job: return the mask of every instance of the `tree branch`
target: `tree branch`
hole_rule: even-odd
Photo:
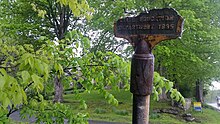
[[[14,104],[12,104],[12,109],[11,107],[7,115],[8,118],[12,113],[13,113],[19,110],[20,109],[14,108]]]
[[[130,42],[122,42],[122,43],[115,47],[116,48],[112,51],[114,52],[121,46],[125,44],[128,44]]]
[[[54,12],[53,9],[54,11],[52,3],[51,4],[50,0],[47,0],[47,1],[49,5],[49,11],[51,15],[52,16],[48,16],[52,18],[50,19],[54,20],[50,22],[52,22],[52,25],[54,29],[56,36],[58,37],[59,34],[58,33],[59,22],[58,21],[56,18],[56,9]],[[55,7],[56,5],[57,6],[57,3],[55,3]],[[49,14],[48,13],[48,15],[49,15]],[[56,8],[57,8],[57,7],[56,7]]]
[[[102,40],[103,40],[105,36],[108,32],[107,30],[106,32],[104,32],[102,36],[98,42],[99,43],[95,46],[97,46],[94,51],[96,54],[96,52],[98,49]]]
[[[35,82],[32,82],[28,84],[24,89],[24,91],[34,83]]]

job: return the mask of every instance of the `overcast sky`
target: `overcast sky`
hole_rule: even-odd
[[[214,81],[212,82],[213,88],[211,85],[210,89],[212,90],[216,90],[220,89],[220,82]]]

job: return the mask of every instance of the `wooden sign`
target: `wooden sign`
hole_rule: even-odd
[[[183,27],[183,19],[174,9],[170,8],[166,8],[162,9],[155,9],[148,11],[150,12],[142,13],[135,17],[128,17],[118,20],[114,25],[114,32],[116,37],[120,37],[129,40],[132,44],[134,48],[134,53],[132,57],[131,66],[130,90],[133,95],[133,105],[132,124],[148,124],[149,120],[149,110],[150,94],[152,93],[153,85],[154,61],[154,57],[152,53],[152,49],[155,45],[161,41],[176,38],[181,36]]]
[[[172,39],[174,39],[178,37],[181,37],[182,33],[183,25],[183,19],[174,9],[170,8],[165,8],[161,9],[153,9],[146,13],[142,13],[136,17],[128,17],[120,19],[114,24],[114,32],[116,37],[124,38],[129,40],[131,38],[129,37],[141,36],[145,36],[152,46],[152,47],[156,45],[158,43],[163,40]]]

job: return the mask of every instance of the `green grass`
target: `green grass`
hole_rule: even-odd
[[[132,112],[132,94],[128,91],[120,90],[122,91],[110,91],[115,97],[119,102],[119,105],[117,106],[112,105],[107,102],[104,98],[105,97],[101,95],[97,92],[85,93],[81,93],[81,97],[83,97],[86,102],[88,107],[86,110],[81,107],[79,107],[80,103],[77,99],[74,94],[68,94],[64,96],[65,104],[66,104],[70,105],[72,110],[76,113],[80,112],[89,113],[90,117],[90,119],[94,120],[98,120],[114,122],[118,122],[131,123],[132,119],[131,120]],[[150,118],[150,124],[185,124],[186,122],[179,116],[168,114],[153,113],[153,109],[169,108],[171,107],[169,103],[167,102],[156,102],[152,100],[151,99],[150,110],[151,111]],[[186,112],[182,111],[181,113],[191,113],[195,118],[201,122],[201,124],[219,124],[220,120],[220,113],[216,111],[209,108],[203,108],[203,112],[196,112],[192,109],[191,109]],[[196,122],[192,122],[188,124],[196,124]]]
[[[85,112],[89,113],[90,117],[90,119],[97,120],[107,121],[116,122],[131,122],[131,111],[132,105],[131,98],[131,94],[130,94],[126,91],[122,91],[118,92],[111,92],[118,100],[119,104],[120,105],[116,106],[109,104],[108,103],[105,99],[104,96],[101,95],[97,92],[91,92],[90,94],[86,93],[82,93],[81,95],[84,99],[85,100],[88,107],[86,110],[85,110],[80,107],[80,103],[75,97],[73,94],[68,94],[64,96],[65,104],[66,104],[70,105],[73,111],[77,113],[78,112]]]
[[[201,120],[202,124],[219,124],[220,122],[220,112],[217,111],[209,108],[204,108],[203,107],[202,112],[198,112],[194,111],[191,109],[190,111],[195,118],[199,118]]]

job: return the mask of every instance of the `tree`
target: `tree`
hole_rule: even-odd
[[[21,0],[16,1],[0,1],[2,6],[0,8],[3,12],[0,19],[1,23],[0,28],[4,30],[0,43],[2,49],[0,51],[0,68],[2,68],[0,72],[1,83],[0,87],[1,97],[0,101],[1,105],[0,118],[6,121],[10,114],[17,110],[21,110],[21,113],[25,113],[37,116],[37,122],[62,123],[66,117],[72,123],[86,123],[87,114],[80,114],[74,115],[67,106],[59,103],[54,104],[44,99],[45,92],[47,93],[46,87],[49,86],[55,76],[55,83],[57,84],[59,93],[63,94],[61,82],[74,82],[73,78],[78,77],[77,81],[82,85],[86,92],[90,92],[92,90],[97,90],[106,97],[109,103],[116,104],[118,103],[114,96],[105,89],[106,86],[110,86],[115,89],[118,89],[117,83],[124,82],[125,88],[129,87],[128,83],[130,63],[114,53],[109,51],[101,52],[100,49],[92,50],[90,48],[90,42],[89,38],[84,36],[80,31],[84,30],[72,23],[68,25],[68,22],[75,20],[76,23],[89,17],[88,13],[90,9],[86,1],[69,1],[63,0],[58,2],[50,0],[39,0],[29,2]],[[170,91],[172,95],[171,97],[177,100],[183,101],[183,98],[177,90],[172,88],[173,87],[173,83],[155,73],[156,77],[155,86],[154,90],[156,99],[161,90],[161,87],[167,87],[167,92]],[[83,107],[86,108],[85,100],[80,99]],[[61,101],[63,96],[58,95],[57,101]],[[78,93],[80,91],[74,86],[74,93]],[[118,2],[116,5],[120,6],[122,2]],[[23,24],[27,24],[27,26],[18,27]],[[55,39],[55,36],[57,38],[56,42],[51,40]],[[9,105],[10,109],[6,110]],[[80,50],[82,52],[74,52]],[[29,13],[26,13],[28,9]]]
[[[88,54],[87,48],[89,47],[89,42],[88,38],[84,37],[78,30],[74,30],[66,34],[68,38],[58,40],[59,45],[57,45],[49,40],[45,37],[41,37],[36,31],[36,36],[32,40],[42,42],[44,43],[37,47],[29,44],[18,42],[14,42],[12,46],[17,46],[14,48],[23,48],[24,45],[28,52],[12,51],[16,53],[14,56],[14,53],[6,54],[11,48],[11,42],[7,40],[9,36],[14,36],[12,39],[16,41],[16,38],[19,38],[21,33],[6,32],[9,34],[4,35],[3,41],[0,43],[8,43],[7,45],[5,44],[6,49],[1,49],[2,51],[1,64],[5,64],[9,66],[2,66],[2,68],[13,68],[14,63],[18,63],[15,67],[19,66],[14,71],[6,70],[1,72],[2,76],[2,79],[10,77],[6,74],[13,75],[9,80],[18,80],[16,86],[20,87],[19,95],[21,91],[24,98],[21,97],[17,102],[7,100],[11,98],[5,96],[0,101],[4,106],[0,109],[5,111],[1,113],[1,117],[6,119],[10,114],[19,109],[21,109],[23,113],[28,113],[37,117],[37,122],[45,121],[48,122],[54,122],[60,123],[64,121],[64,118],[69,118],[69,122],[73,120],[75,124],[79,121],[86,121],[86,114],[80,114],[75,116],[67,107],[63,107],[63,105],[58,103],[58,104],[51,105],[49,102],[45,101],[42,95],[44,88],[49,83],[51,75],[57,75],[57,79],[61,79],[61,75],[63,78],[65,73],[68,73],[70,77],[75,75],[74,73],[82,72],[84,74],[80,77],[79,82],[83,84],[84,88],[88,91],[95,89],[99,89],[100,93],[103,93],[110,103],[117,104],[117,100],[109,93],[104,89],[105,86],[118,81],[126,79],[127,71],[121,72],[125,69],[130,69],[124,66],[122,70],[118,70],[123,63],[122,59],[112,53],[108,52],[104,53],[101,52],[96,56],[92,53]],[[42,17],[41,12],[45,12],[43,10],[39,9],[33,4],[32,5],[28,2],[24,1],[16,1],[18,4],[30,6],[31,5],[33,10],[38,12]],[[77,57],[77,54],[73,52],[73,48],[75,51],[81,48],[80,47],[84,48],[82,57]],[[8,29],[17,24],[13,23],[10,26],[2,22],[1,27],[3,29]],[[9,20],[13,20],[17,18],[26,18],[21,15],[15,15],[10,17]],[[64,33],[64,29],[63,31],[58,31],[58,35],[63,37]],[[115,76],[115,74],[119,74],[124,75],[119,78]],[[28,41],[28,37],[32,34],[27,32],[26,39]],[[2,94],[8,94],[9,91],[1,91]],[[19,104],[24,104],[26,102],[26,106],[16,106]],[[8,112],[6,108],[9,105],[11,108]],[[96,72],[100,72],[95,76],[96,73],[90,73],[90,71]],[[86,107],[85,103],[82,99],[83,106]],[[96,83],[94,85],[93,79],[95,78]],[[6,85],[2,84],[2,88],[5,88]],[[27,85],[23,85],[23,79]],[[55,118],[58,114],[61,118]],[[3,0],[1,4],[6,4]],[[8,15],[4,15],[7,20]],[[104,57],[107,62],[103,62]],[[68,78],[68,80],[72,81],[72,78]],[[9,85],[9,82],[5,82],[5,84]],[[37,104],[40,104],[40,108],[38,108]],[[33,88],[36,88],[37,93],[33,92],[36,90]],[[59,7],[65,7],[60,4]],[[77,7],[84,5],[85,4],[81,4]],[[110,77],[106,80],[107,75]],[[79,120],[82,116],[84,119]],[[71,47],[69,42],[74,42],[70,44],[72,45]],[[80,71],[76,70],[80,67]],[[42,76],[46,78],[42,80]],[[27,100],[25,100],[25,96],[27,96]],[[41,118],[45,116],[49,118]],[[20,43],[23,45],[18,45],[18,43]],[[13,5],[17,5],[14,2]],[[40,28],[44,28],[42,25]],[[43,63],[45,60],[47,63]],[[58,25],[61,26],[60,22]],[[19,58],[22,54],[23,56]],[[95,61],[92,60],[96,58]],[[46,71],[48,73],[43,73]],[[12,95],[15,93],[13,91]],[[10,2],[7,4],[10,5]],[[9,6],[10,8],[13,6]],[[64,111],[66,111],[64,115]]]
[[[194,90],[198,81],[202,83],[209,84],[214,79],[218,79],[219,70],[218,66],[219,54],[219,17],[217,13],[219,8],[219,1],[199,0],[190,1],[184,0],[170,0],[140,1],[136,0],[120,1],[110,1],[103,3],[94,0],[89,2],[92,7],[96,8],[96,13],[92,16],[95,21],[91,21],[91,27],[87,30],[97,30],[99,38],[94,40],[94,47],[91,49],[95,51],[98,49],[102,50],[107,49],[111,51],[116,51],[120,53],[120,56],[131,56],[132,52],[132,48],[125,46],[126,41],[122,40],[115,40],[112,29],[113,22],[120,17],[127,16],[134,16],[141,12],[156,8],[173,7],[182,15],[185,20],[184,29],[183,35],[181,40],[165,41],[161,43],[155,48],[154,53],[156,57],[155,70],[167,78],[175,82],[175,86],[179,89],[184,96],[190,97],[195,96]],[[127,53],[120,51],[120,47]]]
[[[67,32],[71,30],[76,29],[74,24],[80,19],[80,17],[89,19],[90,17],[89,13],[93,11],[87,4],[86,0],[79,2],[77,0],[73,1],[62,1],[58,2],[55,0],[45,0],[25,1],[21,0],[12,2],[3,1],[2,4],[5,9],[3,16],[4,16],[3,21],[7,19],[6,24],[4,22],[1,27],[7,31],[8,33],[12,32],[12,35],[20,38],[21,35],[24,36],[24,41],[29,42],[33,40],[32,44],[36,47],[41,47],[36,45],[40,36],[46,36],[50,39],[58,38],[58,42],[63,39]],[[55,94],[54,101],[58,102],[62,102],[63,98],[62,97],[63,88],[60,77],[54,75]],[[74,41],[65,41],[66,42],[70,45]],[[65,48],[60,48],[60,51],[64,51]],[[20,25],[24,25],[21,29]],[[62,42],[58,44],[63,44]],[[63,68],[68,68],[67,66]],[[10,30],[9,32],[6,30]]]
[[[42,95],[43,88],[49,84],[48,80],[50,69],[49,63],[52,58],[46,50],[45,52],[45,46],[41,48],[36,51],[34,50],[32,45],[29,44],[19,45],[15,43],[12,44],[11,41],[7,41],[11,38],[4,37],[3,39],[0,39],[1,52],[0,53],[0,71],[0,75],[1,81],[0,92],[1,96],[0,103],[1,103],[0,110],[0,118],[1,122],[9,123],[8,118],[12,113],[18,110],[21,110],[21,112],[25,112],[31,115],[35,114],[39,122],[44,121],[53,123],[53,121],[60,123],[64,121],[64,118],[69,118],[69,121],[75,120],[78,118],[77,122],[81,123],[83,121],[87,121],[84,114],[79,114],[75,116],[69,109],[69,108],[64,106],[60,104],[53,104],[48,101],[45,101]],[[54,121],[55,116],[59,116],[63,118],[57,118]],[[43,114],[44,115],[49,118],[44,118]],[[79,119],[83,117],[80,121]]]
[[[183,1],[181,2],[171,2],[171,6],[175,7],[185,19],[185,22],[183,36],[180,42],[164,42],[159,49],[168,51],[164,52],[155,51],[159,52],[157,56],[159,57],[158,62],[158,66],[166,76],[168,78],[175,81],[179,88],[181,92],[185,96],[195,96],[195,88],[199,85],[210,84],[213,78],[218,78],[219,68],[217,67],[217,63],[219,52],[219,45],[217,45],[219,41],[219,25],[214,21],[218,20],[213,9],[218,9],[215,7],[213,7],[213,3],[209,1]],[[202,93],[201,90],[205,87],[202,87],[198,92]],[[215,6],[219,5],[216,2]],[[200,9],[194,9],[196,8],[202,8]],[[196,81],[198,85],[196,87]],[[200,97],[200,101],[202,101]]]
[[[131,46],[127,46],[128,42],[124,40],[119,39],[121,40],[116,39],[113,33],[113,26],[115,21],[119,18],[125,16],[134,16],[138,14],[139,12],[148,10],[151,8],[155,8],[155,6],[161,6],[157,3],[152,1],[137,1],[133,0],[123,1],[110,1],[103,3],[99,1],[97,1],[91,0],[93,1],[89,1],[90,5],[94,8],[96,8],[92,20],[95,20],[87,24],[91,25],[91,26],[87,28],[86,32],[90,31],[90,30],[98,32],[94,35],[98,34],[97,39],[94,39],[93,44],[91,51],[102,50],[107,50],[111,51],[116,52],[121,56],[124,56],[127,60],[132,54],[132,48]],[[163,85],[164,81],[161,81],[161,83],[155,83],[155,91],[156,96],[161,93],[161,87],[168,84],[164,84]]]

